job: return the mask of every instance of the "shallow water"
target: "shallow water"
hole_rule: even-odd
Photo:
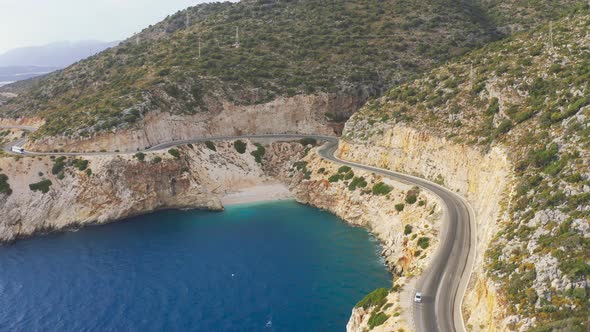
[[[391,286],[390,276],[378,254],[378,244],[364,229],[350,227],[328,213],[288,201],[254,205],[232,206],[222,213],[198,211],[166,211],[131,219],[127,222],[86,228],[79,231],[45,236],[0,248],[0,330],[89,331],[343,331],[356,302],[375,288]]]

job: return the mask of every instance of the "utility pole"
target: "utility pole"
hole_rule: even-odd
[[[473,65],[473,63],[471,63],[470,68],[470,87],[473,88],[474,83],[475,79],[475,75]]]
[[[553,40],[553,36],[552,21],[550,21],[550,47],[552,51],[553,49],[553,45],[554,47]]]
[[[235,48],[239,48],[240,47],[239,38],[239,27],[236,27],[236,40],[234,46]]]

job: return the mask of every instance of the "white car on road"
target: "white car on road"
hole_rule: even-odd
[[[422,301],[422,294],[421,292],[417,292],[415,295],[414,300],[414,302],[419,303],[423,302]]]

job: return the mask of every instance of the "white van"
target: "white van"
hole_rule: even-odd
[[[24,148],[15,146],[12,146],[11,151],[17,153],[22,154],[26,153],[25,152]]]

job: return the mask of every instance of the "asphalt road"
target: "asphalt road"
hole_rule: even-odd
[[[334,156],[338,146],[338,139],[332,139],[319,150],[319,154],[324,158],[340,164],[349,166],[384,175],[399,181],[418,186],[435,194],[443,201],[445,210],[444,215],[443,233],[439,247],[431,264],[419,280],[415,290],[423,294],[423,303],[414,303],[413,319],[417,331],[431,332],[436,331],[465,331],[461,310],[462,299],[470,276],[474,258],[475,234],[473,213],[463,198],[443,187],[427,180],[383,169],[342,160]]]
[[[423,293],[423,303],[414,303],[413,319],[417,331],[426,332],[442,331],[440,332],[465,331],[461,310],[462,299],[470,276],[475,254],[473,248],[475,247],[474,216],[466,201],[458,195],[443,187],[427,180],[379,168],[341,160],[334,156],[338,146],[338,138],[318,135],[280,134],[270,134],[268,135],[252,135],[213,137],[174,141],[157,145],[144,151],[159,151],[182,145],[207,141],[247,139],[296,139],[307,137],[327,141],[318,151],[320,156],[336,163],[349,166],[384,175],[399,181],[418,186],[433,193],[441,199],[444,204],[444,222],[442,228],[442,236],[439,247],[432,262],[418,282],[415,291]],[[44,153],[26,152],[27,155],[61,155],[68,156],[133,154],[137,152],[124,153],[110,152],[82,153]],[[6,145],[4,148],[9,154],[11,146],[21,146],[25,139]],[[35,128],[19,127],[33,132]]]

